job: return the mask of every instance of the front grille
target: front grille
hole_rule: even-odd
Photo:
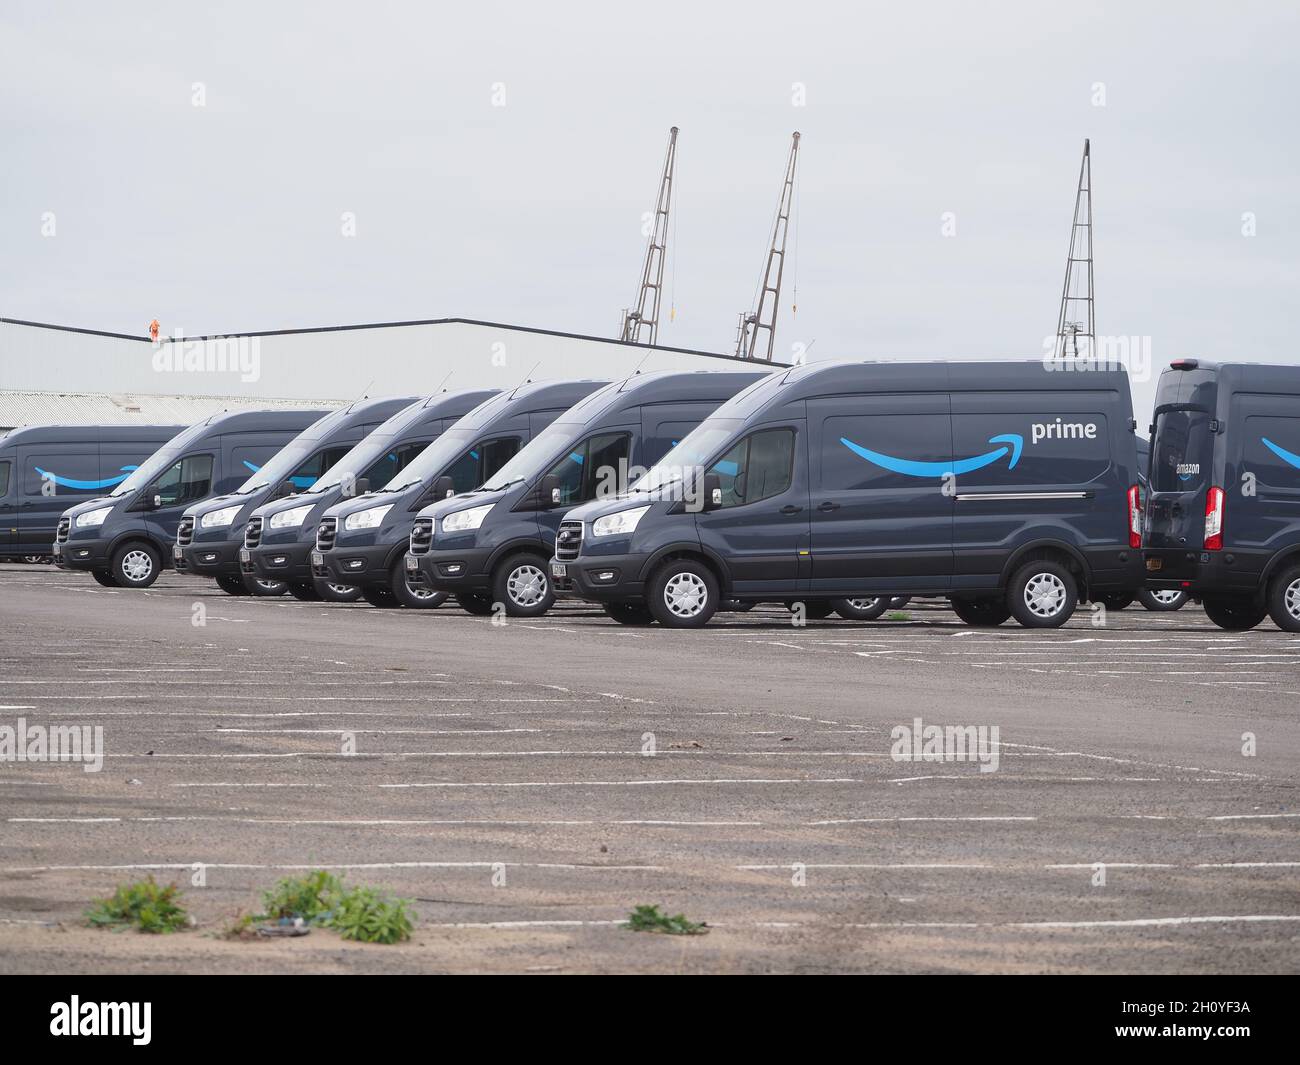
[[[178,528],[176,543],[182,547],[188,545],[192,542],[195,525],[195,520],[193,516],[186,516],[181,519]]]
[[[580,553],[583,536],[583,524],[579,521],[562,521],[557,534],[555,556],[558,560],[567,561],[576,560]]]
[[[334,546],[337,534],[337,518],[331,517],[325,517],[317,528],[316,543],[316,549],[323,552],[331,550]]]
[[[262,517],[255,516],[250,518],[245,528],[244,545],[247,549],[252,549],[259,546],[262,532],[263,521]]]
[[[69,517],[61,517],[57,525],[56,540],[59,543],[64,543],[68,541],[70,533],[71,521]]]
[[[420,555],[426,553],[430,550],[433,537],[433,531],[434,523],[432,518],[418,518],[414,523],[409,540],[409,554]]]

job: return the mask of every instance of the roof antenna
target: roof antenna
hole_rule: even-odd
[[[454,370],[449,370],[435,390],[435,393],[440,392],[445,390],[444,387],[447,382],[454,372]]]
[[[371,378],[369,382],[363,388],[357,398],[351,402],[355,403],[368,397],[368,391],[373,384],[375,379]]]
[[[522,381],[517,384],[512,391],[512,394],[525,384],[530,383],[532,374],[540,365],[540,359],[529,370]]]
[[[639,375],[641,368],[649,357],[651,353],[647,352],[633,370],[622,382],[618,391],[623,391],[623,387],[630,381],[632,377]]]

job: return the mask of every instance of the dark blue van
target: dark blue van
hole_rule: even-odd
[[[1128,376],[1121,370],[1064,370],[1039,362],[816,363],[771,374],[718,409],[622,498],[586,504],[565,515],[550,568],[560,588],[601,604],[619,622],[695,627],[705,624],[723,600],[804,602],[809,616],[876,617],[881,598],[899,594],[948,596],[957,615],[973,625],[998,625],[1012,616],[1028,627],[1063,625],[1080,599],[1134,593],[1142,584],[1138,471]]]
[[[141,589],[153,584],[163,566],[169,563],[181,515],[188,506],[215,493],[228,492],[243,482],[251,471],[264,465],[290,440],[325,414],[324,410],[261,410],[218,414],[198,422],[169,440],[109,493],[67,509],[59,520],[54,546],[55,562],[65,567],[90,571],[100,584]]]
[[[182,430],[183,426],[137,425],[93,425],[85,426],[42,426],[19,428],[0,438],[0,558],[49,559],[61,514],[74,502],[99,496],[123,482],[151,454]]]
[[[1269,615],[1282,630],[1300,633],[1300,366],[1229,364],[1183,359],[1172,362],[1157,384],[1143,545],[1148,587],[1183,591],[1200,600],[1210,620],[1225,630],[1249,630]]]
[[[250,474],[246,481],[232,493],[211,497],[187,508],[181,518],[173,551],[173,563],[178,571],[215,579],[220,588],[232,595],[248,594],[237,554],[244,543],[244,528],[248,517],[260,504],[308,489],[358,443],[393,414],[409,405],[414,397],[359,400],[316,421],[281,449],[271,460]],[[288,589],[284,581],[264,582],[261,590],[269,594],[281,594]]]
[[[569,508],[588,500],[618,495],[649,466],[661,458],[721,404],[767,374],[756,372],[664,372],[639,374],[596,390],[563,414],[476,492],[437,502],[419,513],[412,533],[409,558],[425,587],[456,595],[461,607],[474,614],[490,614],[497,603],[510,616],[534,617],[546,613],[556,597],[546,572],[561,520]]]
[[[568,409],[604,383],[592,381],[530,383],[489,398],[450,427],[385,486],[366,495],[341,501],[328,509],[321,518],[312,573],[332,583],[358,586],[365,600],[375,606],[437,607],[447,596],[418,581],[409,582],[404,564],[415,514],[433,501],[473,489],[492,477],[528,443]]]
[[[367,493],[371,485],[386,485],[447,429],[497,390],[465,390],[440,393],[414,401],[396,412],[329,468],[310,488],[290,497],[263,503],[248,516],[239,558],[247,589],[256,595],[276,595],[275,582],[287,582],[291,596],[305,600],[355,601],[361,593],[358,587],[313,579],[310,556],[315,546],[317,527],[323,512],[343,498]]]

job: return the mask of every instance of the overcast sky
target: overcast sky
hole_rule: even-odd
[[[671,279],[676,320],[661,327],[661,343],[730,352],[737,313],[752,302],[792,130],[803,132],[797,218],[777,343],[783,356],[799,341],[816,357],[1036,357],[1055,326],[1082,139],[1093,143],[1098,334],[1148,337],[1157,363],[1185,354],[1228,359],[1295,360],[1300,9],[1292,3],[936,4],[862,3],[446,4],[73,4],[0,2],[0,316],[139,333],[152,317],[191,334],[458,316],[602,335],[616,334],[621,310],[635,298],[642,254],[641,213],[651,209],[669,126],[681,126]],[[355,236],[343,236],[343,213],[355,216]],[[956,235],[943,236],[944,213],[955,215]],[[1247,211],[1257,235],[1242,236]]]

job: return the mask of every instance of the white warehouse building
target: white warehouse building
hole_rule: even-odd
[[[0,433],[26,424],[188,423],[222,410],[312,404],[338,405],[362,396],[422,395],[445,389],[511,387],[525,381],[569,378],[614,379],[641,370],[721,370],[754,363],[731,356],[466,319],[445,319],[248,333],[194,338],[170,337],[155,343],[144,337],[0,318]]]

